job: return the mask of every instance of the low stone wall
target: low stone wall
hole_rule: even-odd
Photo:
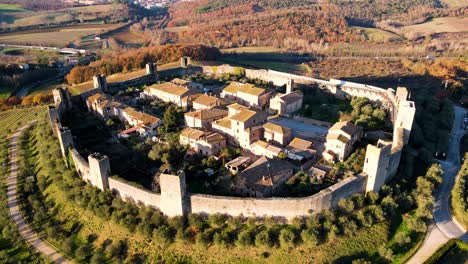
[[[109,178],[109,189],[121,197],[124,201],[132,201],[136,203],[140,203],[145,205],[159,209],[161,200],[161,195],[136,187],[124,182],[118,180],[114,178]]]
[[[301,198],[244,198],[194,194],[190,195],[190,205],[192,213],[209,214],[218,213],[236,216],[240,215],[261,217],[264,216],[272,216],[285,218],[290,220],[295,217],[307,215],[335,207],[340,199],[347,198],[355,193],[363,193],[366,183],[366,177],[362,176],[355,177],[350,177],[312,196]]]

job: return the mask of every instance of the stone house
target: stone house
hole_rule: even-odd
[[[278,144],[278,145],[283,146],[287,144],[291,141],[292,135],[292,130],[289,128],[269,122],[268,122],[263,125],[264,131],[264,139],[268,142],[272,142]]]
[[[247,83],[231,82],[228,86],[224,88],[220,96],[223,98],[236,101],[239,103],[258,109],[263,109],[268,103],[270,96],[271,92],[270,92],[265,89],[256,87],[252,84]]]
[[[170,82],[165,83],[152,85],[144,90],[140,97],[147,98],[157,98],[165,102],[170,102],[175,104],[181,107],[187,107],[190,100],[187,100],[188,96],[197,93],[189,88],[183,86],[177,85]]]
[[[246,109],[240,109],[236,112],[232,112],[232,107],[228,107],[229,112],[234,115],[229,115],[222,119],[212,122],[212,129],[227,136],[230,143],[241,147],[245,149],[248,149],[252,143],[260,139],[262,135],[263,129],[261,126],[266,120],[266,114],[263,112],[257,112],[252,110]]]
[[[294,82],[291,78],[286,85],[286,93],[284,94],[278,93],[274,98],[270,100],[270,109],[280,115],[290,115],[302,108],[303,101],[303,97],[304,97],[302,92],[297,90],[293,92],[294,86]]]
[[[285,151],[287,154],[289,159],[301,161],[306,159],[310,159],[315,157],[317,151],[313,148],[313,142],[299,138],[296,137],[286,146]]]
[[[93,112],[102,118],[107,119],[111,117],[118,116],[120,115],[120,109],[122,108],[122,104],[116,101],[109,95],[101,93],[97,93],[90,96],[86,99],[86,104],[89,111]]]
[[[258,156],[265,156],[269,158],[273,158],[278,156],[281,152],[282,148],[279,147],[271,144],[262,140],[259,140],[251,144],[250,148],[249,148],[252,153]]]
[[[174,79],[170,81],[172,83],[176,85],[182,86],[186,87],[190,89],[203,89],[203,85],[200,83],[195,82],[186,80],[179,78],[174,78]]]
[[[181,132],[179,140],[181,145],[187,145],[196,152],[203,155],[210,156],[217,156],[222,148],[226,147],[226,139],[221,135],[217,133],[203,131],[189,127],[185,129]]]
[[[298,91],[295,91],[290,93],[284,94],[278,94],[273,98],[270,101],[270,109],[274,111],[276,113],[280,115],[290,115],[297,111],[298,111],[302,108],[303,100],[303,96],[302,92]]]
[[[206,109],[198,110],[190,112],[184,114],[185,122],[188,127],[197,128],[207,128],[207,129],[211,128],[211,124],[212,122],[223,118],[227,116],[229,111],[215,108],[212,109]]]
[[[211,109],[215,107],[221,107],[226,105],[226,101],[220,98],[204,94],[192,101],[192,106],[194,110]]]
[[[136,128],[138,133],[142,136],[147,136],[147,137],[156,135],[157,133],[156,128],[162,124],[162,120],[156,117],[139,111],[131,107],[126,107],[122,112],[122,116],[123,120],[130,124],[132,126]]]
[[[276,159],[271,159],[266,157],[262,157],[253,163],[238,175],[238,180],[234,187],[236,193],[243,196],[256,197],[262,198],[263,197],[270,197],[276,193],[281,187],[281,185],[291,178],[293,174],[293,167],[289,162]]]
[[[241,171],[251,164],[251,157],[241,156],[239,157],[238,157],[233,160],[226,163],[225,166],[232,174],[236,175]]]
[[[341,162],[345,160],[351,153],[353,149],[355,143],[362,138],[363,134],[362,129],[352,123],[348,121],[343,122],[338,122],[333,125],[329,130],[326,137],[325,149],[325,153],[323,155],[324,159],[331,162],[337,160]]]

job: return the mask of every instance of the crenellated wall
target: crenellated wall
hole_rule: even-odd
[[[346,198],[355,193],[363,193],[365,188],[366,177],[360,176],[353,176],[345,179],[338,183],[312,196],[301,198],[247,198],[192,194],[190,198],[191,213],[209,214],[218,213],[236,216],[240,215],[261,217],[264,216],[272,216],[285,218],[289,220],[299,216],[303,216],[322,211],[322,210],[334,208],[340,199]]]
[[[394,175],[399,164],[403,147],[408,141],[415,112],[414,103],[407,100],[408,92],[403,88],[398,88],[396,95],[392,89],[387,90],[371,86],[337,80],[326,81],[269,70],[259,70],[245,69],[248,78],[262,79],[276,85],[283,85],[292,80],[300,84],[314,84],[338,97],[352,96],[365,97],[373,101],[379,102],[388,109],[394,122],[394,140],[390,142],[382,142],[376,146],[369,145],[367,150],[365,164],[363,173],[355,177],[349,177],[330,187],[312,196],[301,198],[246,198],[219,196],[186,193],[185,176],[182,171],[175,175],[165,174],[161,175],[161,194],[153,193],[110,177],[110,169],[108,157],[95,153],[84,159],[73,146],[73,139],[69,131],[61,125],[61,118],[65,112],[71,109],[71,101],[67,89],[61,89],[54,92],[55,106],[49,109],[49,117],[52,128],[61,143],[61,149],[65,158],[69,153],[79,175],[87,182],[103,190],[110,189],[126,201],[132,201],[159,209],[165,214],[171,216],[192,213],[200,213],[204,214],[221,213],[231,215],[258,216],[270,216],[283,217],[287,219],[306,215],[335,207],[340,199],[347,198],[353,194],[373,190],[377,190]],[[239,72],[239,68],[226,65],[220,66],[182,67],[157,72],[159,76],[183,75],[188,73],[201,72],[215,74]],[[81,95],[85,98],[99,90],[95,89]]]
[[[124,201],[132,201],[138,204],[139,203],[155,208],[160,209],[161,195],[156,193],[151,192],[131,185],[127,183],[123,182],[111,177],[109,180],[109,189],[121,197]]]

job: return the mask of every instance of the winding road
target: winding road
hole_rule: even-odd
[[[451,213],[450,196],[458,172],[460,168],[460,152],[459,154],[460,140],[464,134],[463,121],[466,111],[466,109],[459,107],[454,107],[455,117],[450,139],[449,148],[446,161],[439,161],[444,172],[442,184],[435,194],[436,200],[433,212],[433,222],[429,227],[428,233],[422,246],[408,262],[408,264],[418,264],[422,263],[430,257],[441,246],[447,242],[450,238],[458,238],[468,243],[468,233],[464,229],[453,217]]]
[[[17,158],[18,148],[17,141],[20,134],[34,123],[32,122],[19,129],[10,137],[11,141],[10,146],[10,165],[11,167],[10,174],[7,178],[7,194],[8,206],[11,217],[17,227],[18,231],[25,241],[41,253],[45,255],[52,261],[56,263],[65,263],[63,264],[73,263],[66,259],[53,247],[45,240],[40,237],[29,225],[22,216],[17,198],[18,194],[17,186],[18,166],[18,156]]]

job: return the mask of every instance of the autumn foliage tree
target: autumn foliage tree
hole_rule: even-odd
[[[87,66],[78,66],[72,69],[65,79],[71,84],[75,84],[91,80],[92,76],[99,73],[108,75],[116,73],[125,72],[143,68],[147,62],[165,63],[177,61],[184,56],[189,56],[194,60],[215,60],[220,54],[219,49],[200,45],[162,45],[164,46],[142,48],[135,50],[131,50],[104,57],[100,60],[94,62]]]

